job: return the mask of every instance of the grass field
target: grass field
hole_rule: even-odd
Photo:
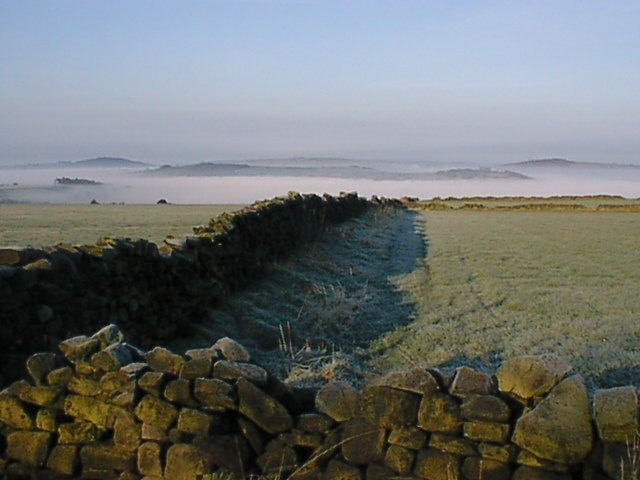
[[[373,346],[374,357],[373,364],[380,370],[415,364],[451,367],[466,364],[491,372],[506,358],[524,354],[557,353],[566,359],[593,384],[616,385],[640,382],[640,243],[640,215],[635,213],[555,212],[446,211],[422,213],[423,230],[428,246],[428,254],[423,264],[410,274],[392,279],[415,307],[416,315],[412,323],[380,338]]]
[[[414,207],[418,209],[437,211],[451,209],[481,210],[486,209],[527,211],[525,210],[567,211],[590,210],[594,211],[607,210],[611,211],[620,210],[630,212],[640,212],[640,199],[608,195],[594,195],[590,196],[567,196],[545,197],[467,197],[459,198],[455,197],[441,198],[437,197],[432,199],[414,202]]]
[[[192,233],[192,227],[206,222],[224,211],[240,210],[241,205],[65,205],[39,204],[0,204],[0,246],[48,246],[63,242],[71,244],[93,244],[101,237],[109,236],[116,237],[144,238],[159,243],[168,235],[179,236]]]
[[[232,336],[251,347],[259,361],[281,369],[293,379],[344,378],[362,380],[374,373],[415,365],[437,367],[448,371],[465,364],[492,373],[504,359],[524,354],[557,353],[569,361],[592,386],[640,385],[640,343],[640,213],[583,211],[478,211],[458,209],[443,211],[412,210],[365,216],[338,227],[314,244],[273,266],[266,275],[222,305],[173,345],[177,350],[210,344],[222,335]],[[168,234],[180,236],[222,211],[236,210],[240,206],[112,205],[1,205],[0,210],[0,245],[52,245],[62,241],[70,243],[94,242],[101,236],[148,238],[159,243]],[[602,203],[602,199],[582,200],[592,208]],[[458,207],[469,202],[455,200],[450,202]],[[514,204],[500,199],[499,205]]]

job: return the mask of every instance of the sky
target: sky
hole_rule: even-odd
[[[560,157],[575,160],[640,164],[640,1],[634,0],[447,1],[411,0],[248,0],[172,1],[155,0],[3,0],[0,4],[0,165],[118,156],[158,164],[306,156],[328,156],[378,160],[510,162],[538,158]]]

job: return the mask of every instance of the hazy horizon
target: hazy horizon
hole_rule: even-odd
[[[174,164],[286,157],[343,157],[365,160],[497,164],[552,157],[607,163],[640,163],[640,3],[620,0],[551,2],[466,1],[452,2],[336,0],[138,1],[6,0],[0,4],[0,165],[82,160],[107,154],[155,164]]]
[[[330,167],[318,168],[322,172],[316,176],[301,175],[297,176],[287,175],[287,170],[277,170],[279,174],[267,174],[261,166],[255,175],[239,174],[225,174],[206,176],[182,176],[179,172],[166,176],[150,176],[142,174],[145,169],[92,168],[82,167],[54,168],[0,168],[0,205],[4,202],[52,203],[88,203],[95,200],[101,203],[155,203],[162,198],[176,204],[248,203],[285,194],[290,191],[336,195],[342,192],[357,192],[362,196],[369,197],[374,195],[397,198],[407,196],[423,198],[478,196],[543,196],[566,195],[619,195],[629,198],[640,198],[640,167],[632,168],[540,167],[512,166],[510,171],[527,175],[529,179],[480,177],[471,179],[457,178],[427,178],[420,174],[439,171],[439,165],[408,164],[390,166],[383,164],[376,169],[380,174],[375,178],[367,177],[367,172],[360,173],[358,168],[348,170],[348,176],[340,176],[340,171]],[[102,185],[55,185],[55,179],[63,177],[88,179]],[[399,179],[393,174],[402,168],[415,175]]]
[[[568,158],[559,156],[510,158],[500,161],[495,158],[478,159],[471,156],[452,157],[432,159],[422,158],[413,159],[409,158],[387,157],[372,158],[339,156],[302,155],[280,156],[260,156],[250,157],[246,156],[209,158],[192,161],[184,158],[179,158],[162,162],[150,158],[143,160],[115,154],[102,154],[80,158],[69,158],[26,161],[20,162],[0,161],[0,169],[14,168],[18,169],[36,167],[52,168],[63,165],[72,165],[90,160],[107,159],[120,159],[143,163],[149,168],[155,168],[163,166],[181,166],[214,163],[226,163],[255,165],[261,163],[279,165],[306,165],[310,162],[338,162],[344,165],[369,165],[392,170],[398,165],[401,171],[407,168],[427,169],[470,168],[490,167],[495,168],[508,168],[510,165],[534,161],[561,160],[578,163],[589,163],[607,165],[631,165],[640,166],[640,157],[633,157],[623,161],[617,161],[611,157],[603,158],[584,157],[576,158]]]

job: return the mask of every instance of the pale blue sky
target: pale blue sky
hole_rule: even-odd
[[[58,0],[3,0],[0,4],[0,163],[72,160],[112,154],[159,164],[292,156],[342,156],[355,158],[501,162],[555,156],[581,160],[640,163],[640,0],[527,1],[225,0],[214,1]]]

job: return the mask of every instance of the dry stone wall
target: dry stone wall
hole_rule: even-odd
[[[45,250],[0,248],[0,321],[3,331],[0,341],[0,373],[12,380],[27,354],[54,349],[63,338],[95,329],[108,323],[118,323],[136,344],[146,347],[159,344],[183,331],[189,325],[203,319],[208,307],[253,279],[272,261],[285,257],[295,249],[319,237],[328,225],[338,223],[362,213],[371,206],[386,203],[379,199],[365,200],[352,193],[333,197],[291,193],[287,196],[256,203],[235,213],[226,213],[214,219],[207,225],[194,228],[194,235],[186,238],[167,238],[162,246],[143,240],[105,238],[95,245],[74,246],[62,244]]]
[[[328,383],[318,390],[291,389],[251,361],[248,351],[235,341],[224,337],[209,348],[187,351],[184,357],[158,347],[145,352],[129,344],[115,325],[109,325],[91,336],[78,336],[61,341],[58,352],[36,353],[26,360],[26,378],[13,383],[0,393],[0,471],[10,478],[191,480],[240,479],[405,480],[506,479],[523,480],[616,479],[637,478],[637,452],[632,445],[638,430],[638,391],[632,386],[597,391],[591,402],[581,377],[559,358],[551,355],[516,358],[505,362],[493,377],[461,366],[451,378],[435,370],[417,368],[380,377],[360,391],[343,382]]]

